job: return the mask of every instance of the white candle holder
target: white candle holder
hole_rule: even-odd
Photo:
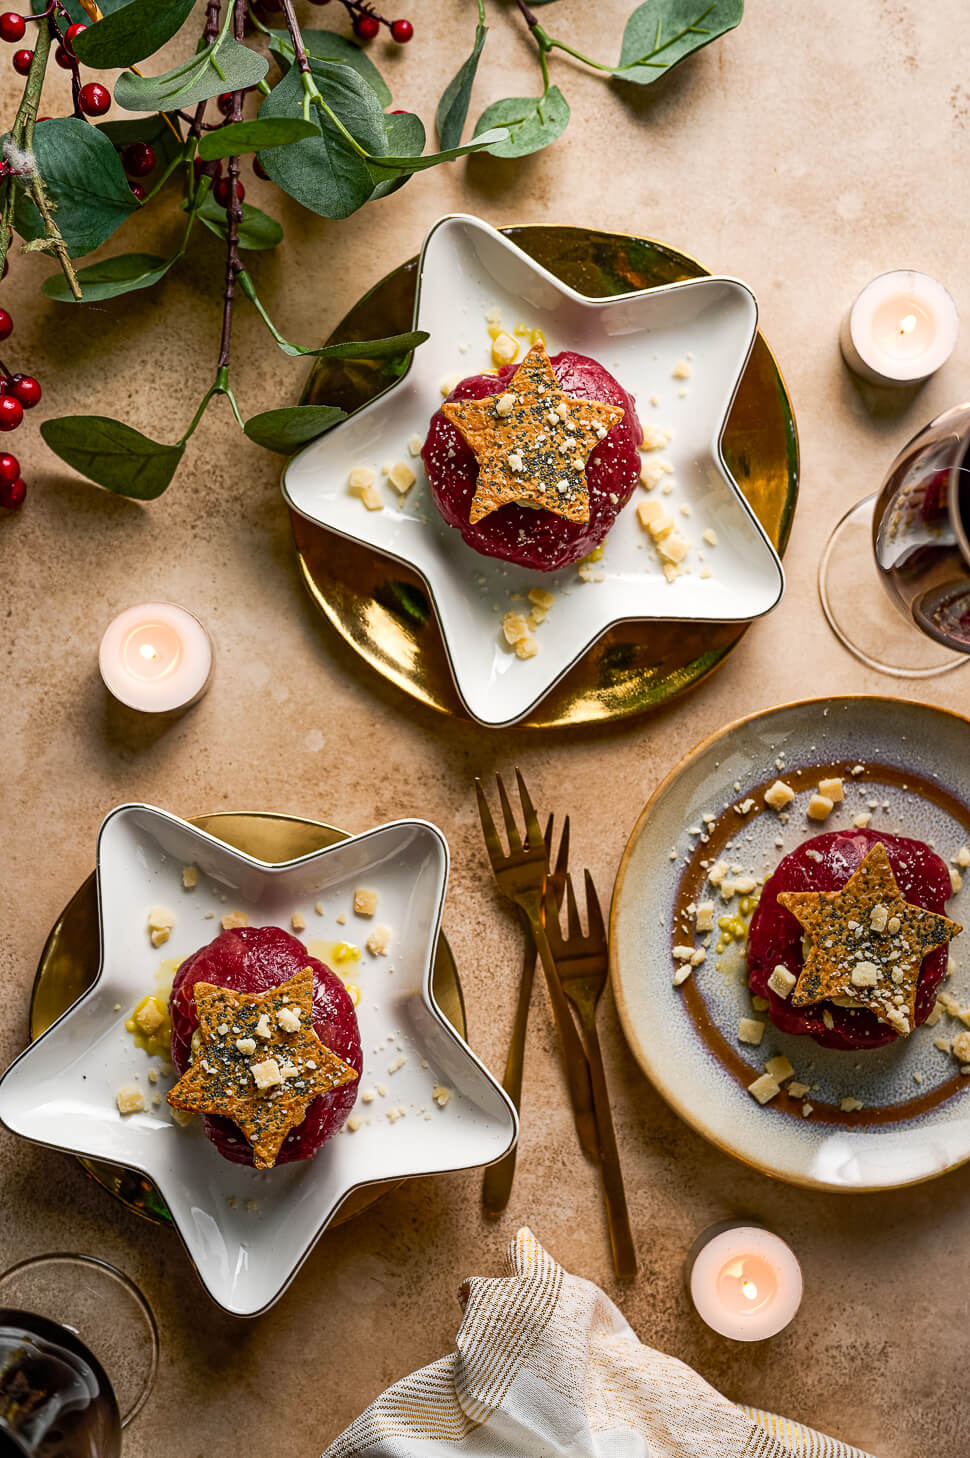
[[[701,1319],[719,1335],[744,1342],[760,1341],[778,1334],[792,1322],[799,1308],[803,1292],[802,1270],[792,1250],[783,1240],[762,1225],[748,1222],[722,1222],[704,1231],[694,1243],[688,1256],[687,1281],[690,1297]]]
[[[191,613],[173,603],[159,602],[138,605],[123,612],[108,625],[99,648],[99,668],[104,682],[110,693],[125,706],[143,713],[169,713],[189,707],[204,695],[211,680],[214,656],[211,639],[200,621]]]
[[[953,299],[943,285],[925,273],[909,270],[899,270],[879,275],[861,291],[843,320],[840,332],[840,347],[846,364],[858,377],[879,386],[904,387],[921,382],[937,371],[951,355],[959,333],[959,315]]]

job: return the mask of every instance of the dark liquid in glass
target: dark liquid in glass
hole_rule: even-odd
[[[0,1458],[120,1458],[121,1430],[117,1404],[109,1380],[97,1360],[71,1331],[43,1318],[22,1311],[0,1308]]]

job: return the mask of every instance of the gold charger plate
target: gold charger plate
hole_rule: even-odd
[[[314,602],[345,641],[376,671],[419,701],[442,711],[466,717],[455,690],[434,613],[418,575],[367,547],[334,535],[290,511],[302,576]],[[701,681],[722,663],[750,625],[677,622],[633,623],[620,624],[600,640],[546,696],[526,724],[535,728],[620,719],[659,705]],[[799,450],[793,409],[781,373],[760,331],[724,431],[723,459],[778,552],[785,552],[798,492]],[[604,297],[706,275],[710,272],[689,256],[662,243],[627,235],[566,226],[521,226],[501,231],[562,281],[589,297]],[[344,316],[327,343],[378,337],[411,329],[418,263],[414,257],[379,282]],[[394,364],[358,360],[316,360],[302,402],[334,404],[351,413],[393,382]]]
[[[33,1042],[93,984],[99,971],[100,943],[95,872],[91,873],[59,916],[44,945],[31,995],[29,1033]],[[348,838],[349,832],[312,820],[261,812],[222,812],[194,818],[190,823],[248,855],[270,863],[289,861]],[[78,1161],[90,1176],[134,1212],[155,1223],[171,1224],[170,1212],[153,1184],[138,1172],[80,1156]],[[463,1038],[468,1034],[462,990],[453,954],[443,932],[438,940],[433,971],[433,993],[441,1011]],[[340,1224],[368,1207],[400,1182],[393,1181],[364,1188],[353,1193],[341,1208],[333,1224]]]

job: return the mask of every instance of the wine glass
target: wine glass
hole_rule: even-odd
[[[139,1291],[120,1271],[93,1257],[55,1253],[21,1262],[0,1275],[0,1458],[120,1458],[122,1429],[139,1413],[152,1388],[157,1367],[158,1339],[153,1314]]]
[[[857,503],[838,523],[828,542],[819,567],[819,593],[827,621],[845,646],[867,665],[897,677],[925,678],[947,672],[970,660],[970,403],[961,404],[936,417],[898,453],[879,492]],[[884,591],[874,590],[877,577]]]

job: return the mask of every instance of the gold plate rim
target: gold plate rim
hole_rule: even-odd
[[[174,1229],[169,1212],[153,1183],[145,1176],[124,1166],[79,1155],[72,1155],[88,1176],[133,1213],[152,1224]],[[31,988],[28,1007],[28,1044],[33,1042],[91,986],[94,978],[41,1026],[35,1019],[38,1000],[66,925],[96,893],[96,870],[92,870],[66,903],[46,936]],[[467,1015],[459,972],[450,944],[443,930],[439,934],[432,975],[432,984],[440,1012],[467,1042]],[[324,833],[329,838],[321,842],[321,847],[349,838],[352,833],[317,819],[276,812],[222,810],[188,818],[188,822],[241,851],[245,848],[222,836],[214,826],[227,820],[266,821]],[[331,1229],[369,1208],[380,1198],[406,1181],[394,1180],[359,1186],[349,1193],[329,1224]],[[144,1206],[124,1194],[116,1172],[131,1178],[151,1202]],[[456,1024],[440,1004],[442,996],[459,1018]],[[94,961],[100,962],[99,948]]]
[[[731,1145],[711,1134],[694,1110],[680,1101],[652,1075],[639,1037],[635,1030],[619,976],[616,931],[618,904],[633,852],[658,801],[679,776],[711,747],[739,729],[756,721],[790,710],[850,702],[914,706],[951,718],[970,728],[970,717],[944,706],[894,695],[870,694],[840,694],[789,700],[740,716],[707,735],[687,751],[656,787],[643,807],[629,836],[620,861],[612,893],[609,921],[609,953],[611,989],[626,1041],[638,1065],[653,1087],[677,1116],[709,1143],[739,1163],[780,1183],[832,1194],[852,1195],[880,1193],[909,1188],[941,1178],[970,1161],[970,1153],[941,1170],[893,1184],[837,1186],[807,1177],[781,1175],[767,1164],[744,1156]]]
[[[606,688],[570,698],[569,680],[603,641],[593,644],[516,728],[544,729],[617,721],[654,709],[702,683],[723,664],[752,624],[739,623],[730,641],[668,670],[660,686],[621,696]],[[425,707],[473,722],[461,704],[449,674],[445,687],[414,671],[413,662],[421,659],[421,647],[397,661],[381,651],[374,640],[355,633],[348,615],[341,611],[340,586],[328,597],[327,582],[333,579],[327,572],[315,573],[300,539],[301,532],[341,538],[303,520],[293,508],[289,509],[301,579],[315,606],[354,653],[372,669]],[[773,531],[762,521],[753,503],[747,503],[781,558],[787,545],[799,491],[800,455],[797,424],[790,394],[774,353],[759,328],[751,351],[763,350],[773,374],[784,441],[785,482],[778,522]],[[684,271],[679,277],[710,277],[710,271],[689,253],[661,241],[636,235],[563,224],[518,224],[498,230],[528,251],[529,238],[540,234],[575,235],[615,248],[632,245],[650,249]],[[363,295],[330,334],[327,343],[339,342],[351,326],[354,314],[365,302],[418,264],[417,254],[386,274]],[[301,398],[307,400],[322,364],[319,360],[311,371]],[[361,605],[377,605],[374,596],[354,590],[351,594]],[[731,472],[743,497],[745,484]],[[715,629],[733,625],[710,624]],[[359,402],[375,397],[376,391]]]

